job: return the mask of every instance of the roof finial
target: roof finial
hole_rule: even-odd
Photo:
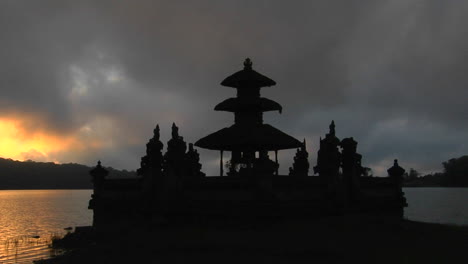
[[[160,136],[160,131],[159,124],[157,124],[155,129],[153,130],[154,136],[155,138],[159,140]]]
[[[329,127],[330,128],[330,132],[328,132],[332,135],[335,135],[335,124],[333,119]]]
[[[174,139],[178,139],[179,137],[178,128],[175,124],[175,122],[173,122],[172,129],[172,138]]]
[[[251,62],[250,58],[246,58],[244,62],[244,69],[252,69],[252,60]]]

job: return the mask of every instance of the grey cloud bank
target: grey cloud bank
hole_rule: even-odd
[[[332,119],[336,121],[338,137],[353,137],[359,142],[358,151],[363,154],[363,164],[374,168],[375,174],[383,174],[394,158],[399,158],[402,166],[426,172],[441,170],[441,162],[468,153],[468,108],[466,103],[468,79],[468,34],[467,23],[468,3],[457,1],[296,1],[289,3],[282,1],[199,1],[186,3],[171,1],[1,1],[0,6],[1,47],[0,52],[0,112],[4,115],[27,113],[39,116],[41,121],[28,125],[28,130],[45,129],[75,136],[85,143],[96,139],[100,144],[78,150],[65,151],[49,154],[62,162],[79,162],[92,165],[99,158],[115,168],[136,169],[155,124],[160,123],[163,142],[169,139],[171,122],[176,121],[186,141],[191,142],[231,123],[234,117],[227,113],[212,110],[217,103],[234,94],[234,90],[218,85],[223,78],[241,68],[244,57],[251,57],[256,70],[274,79],[278,86],[263,89],[263,95],[283,104],[284,114],[268,113],[265,120],[300,139],[307,138],[311,164],[315,164],[319,136],[325,134]],[[217,152],[200,150],[205,172],[217,173]],[[280,153],[281,171],[286,172],[295,151]]]

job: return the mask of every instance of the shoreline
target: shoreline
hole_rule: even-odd
[[[93,190],[92,186],[89,188],[16,188],[12,189],[6,188],[0,188],[0,191],[15,191],[34,190]],[[403,185],[402,188],[468,188],[468,186],[447,186],[429,185],[406,185],[408,186]]]
[[[15,191],[34,190],[93,190],[93,188],[18,188],[12,189],[6,188],[8,189],[0,188],[0,191]],[[446,186],[428,185],[419,185],[411,186],[413,185],[406,186],[404,184],[402,188],[467,188],[468,190],[468,186]]]
[[[182,263],[201,261],[207,263],[221,262],[236,263],[247,260],[275,263],[302,263],[307,262],[328,263],[340,263],[351,261],[358,261],[363,263],[444,263],[454,261],[468,261],[468,253],[465,253],[468,243],[468,226],[449,225],[417,222],[406,220],[390,220],[382,217],[336,216],[317,219],[296,219],[267,222],[256,222],[231,225],[205,223],[158,226],[150,230],[140,227],[124,229],[91,239],[79,245],[70,247],[67,253],[50,259],[36,261],[37,264],[84,263],[127,263],[131,262],[148,263]]]

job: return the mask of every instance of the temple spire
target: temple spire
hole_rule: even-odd
[[[252,68],[252,64],[253,64],[250,58],[246,58],[243,64],[244,64],[244,69],[246,69],[251,70]]]
[[[178,139],[179,137],[178,128],[175,123],[176,122],[173,122],[172,127],[172,138],[174,139]]]
[[[335,134],[335,124],[333,119],[329,127],[330,130],[329,134],[334,136]]]
[[[154,137],[152,138],[156,138],[154,139],[158,140],[160,139],[160,129],[158,123],[153,131]]]

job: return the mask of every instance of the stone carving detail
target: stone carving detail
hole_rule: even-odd
[[[97,166],[89,172],[92,177],[93,187],[93,193],[89,202],[88,209],[93,209],[95,212],[93,215],[93,226],[97,226],[99,221],[99,212],[97,215],[96,211],[99,211],[103,206],[102,195],[105,179],[109,172],[108,170],[104,169],[102,165],[101,166],[101,161],[98,161]]]
[[[329,127],[330,131],[326,135],[324,139],[320,139],[320,148],[318,152],[317,160],[317,164],[314,168],[314,172],[319,174],[319,176],[329,178],[327,179],[323,179],[323,184],[327,185],[331,189],[335,188],[338,182],[340,163],[341,165],[341,154],[338,149],[339,144],[340,146],[340,141],[335,135],[335,125],[333,120]]]
[[[189,148],[186,154],[185,154],[187,166],[187,171],[188,175],[187,176],[191,178],[196,177],[204,177],[205,175],[201,170],[202,166],[200,162],[199,152],[195,149],[192,143],[189,143]]]
[[[395,184],[397,193],[398,195],[403,197],[402,187],[403,181],[403,176],[405,172],[405,170],[401,167],[399,166],[398,161],[396,158],[394,161],[394,165],[390,168],[387,170],[388,174]]]
[[[254,159],[253,168],[253,175],[260,177],[270,177],[274,174],[276,170],[278,165],[273,161],[270,159],[267,151],[260,151],[259,154],[259,158]]]
[[[109,173],[109,171],[104,168],[101,164],[101,161],[99,160],[96,167],[91,170],[90,169],[90,174],[92,177],[92,181],[94,184],[95,185],[99,186],[105,179],[105,178]]]
[[[185,154],[187,149],[186,143],[183,139],[183,137],[179,135],[179,130],[177,126],[173,122],[172,129],[172,134],[171,132],[172,138],[168,142],[167,152],[164,155],[164,171],[171,169],[176,175],[180,177],[185,174],[186,170]]]
[[[298,176],[303,177],[308,176],[309,167],[310,167],[308,160],[308,156],[309,156],[308,152],[306,150],[306,141],[304,138],[303,145],[301,148],[297,149],[294,159],[293,166],[289,168],[289,175],[292,176]]]
[[[394,188],[395,194],[400,204],[402,205],[400,209],[400,215],[402,218],[404,214],[403,207],[405,207],[408,205],[402,189],[403,181],[403,176],[406,170],[399,166],[398,161],[396,158],[394,161],[394,165],[390,168],[387,171],[390,178],[392,179]]]
[[[146,145],[146,155],[141,158],[140,167],[137,171],[137,174],[146,177],[150,174],[154,175],[162,173],[161,172],[163,161],[163,156],[162,154],[163,144],[160,140],[160,129],[158,124],[153,131],[153,136]]]

